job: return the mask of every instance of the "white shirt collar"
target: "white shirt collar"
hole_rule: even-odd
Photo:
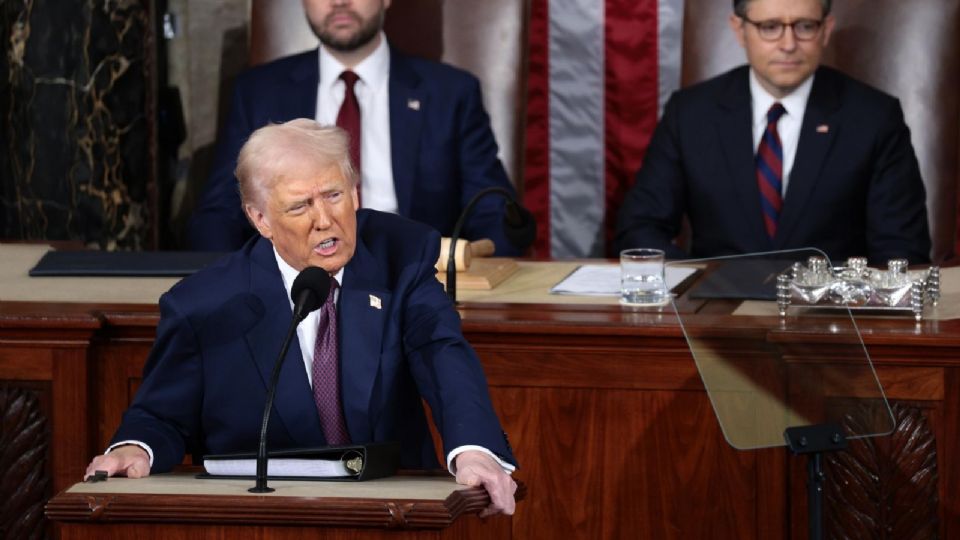
[[[777,99],[768,92],[760,83],[752,67],[749,71],[749,79],[752,102],[753,120],[753,125],[766,124],[766,116],[771,106],[776,102],[782,103],[787,115],[798,120],[802,119],[811,90],[815,74],[809,77],[792,92],[781,99]]]
[[[290,302],[291,310],[293,307],[293,302],[291,298],[291,291],[293,282],[300,273],[291,266],[282,258],[274,246],[273,250],[281,275],[284,287],[287,294],[287,298]],[[333,277],[341,286],[344,272],[342,267]],[[335,289],[336,293],[334,300],[338,300],[339,289]]]
[[[378,88],[388,81],[390,60],[390,53],[386,37],[381,30],[379,46],[352,69],[359,77],[362,84],[369,88]],[[328,89],[338,82],[341,73],[348,69],[341,63],[321,44],[318,49],[320,81],[320,88]]]

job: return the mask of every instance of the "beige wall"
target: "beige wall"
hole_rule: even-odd
[[[181,234],[195,200],[203,186],[211,158],[219,124],[223,121],[233,77],[247,65],[250,0],[169,0],[168,10],[176,17],[176,36],[166,41],[169,84],[178,88],[181,95],[187,136],[179,151],[179,163],[171,204],[174,234]]]

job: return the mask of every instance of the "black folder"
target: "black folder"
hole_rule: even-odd
[[[735,258],[718,262],[718,266],[704,275],[690,291],[689,296],[695,299],[772,300],[776,300],[776,292],[777,276],[792,264],[792,260],[750,259],[739,260]]]
[[[164,251],[121,252],[90,251],[48,251],[28,273],[32,277],[65,276],[96,276],[173,277],[183,277],[191,274],[222,257],[225,253],[215,252]]]
[[[342,463],[348,473],[341,475],[272,475],[267,478],[274,480],[320,480],[361,481],[385,477],[394,475],[399,467],[400,457],[400,448],[398,442],[378,442],[378,443],[269,451],[268,456],[270,461],[295,460],[324,460]],[[226,461],[237,462],[246,471],[238,474],[212,474],[208,472],[199,474],[198,478],[216,479],[214,478],[254,479],[256,468],[256,453],[238,453],[207,455],[203,456],[204,466],[210,461]]]

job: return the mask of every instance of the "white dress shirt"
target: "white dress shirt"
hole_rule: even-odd
[[[381,31],[379,47],[352,69],[360,77],[354,88],[359,105],[361,118],[361,203],[363,207],[394,213],[398,213],[398,205],[393,178],[389,110],[389,89],[390,53],[386,38]],[[344,99],[345,83],[339,77],[346,68],[320,44],[319,51],[319,82],[316,107],[316,120],[325,125],[335,125],[339,111]]]
[[[297,335],[308,380],[312,389],[312,367],[319,326],[320,308],[309,313],[299,324],[297,328]],[[291,294],[292,285],[299,273],[282,259],[274,248],[275,257],[280,270],[283,283],[292,311],[293,305]],[[342,283],[344,269],[340,270],[333,278],[338,284]],[[338,303],[340,288],[334,289],[334,302]]]
[[[812,86],[814,75],[810,76],[790,94],[780,99],[776,99],[761,86],[752,68],[749,77],[753,116],[753,132],[754,154],[756,154],[767,124],[767,114],[771,106],[777,102],[781,103],[786,111],[779,120],[777,126],[783,152],[783,166],[782,191],[781,196],[785,197],[790,176],[795,159],[803,118]]]

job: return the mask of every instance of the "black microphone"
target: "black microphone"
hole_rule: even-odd
[[[478,192],[466,205],[460,215],[454,227],[450,240],[447,267],[446,291],[452,302],[456,304],[456,279],[455,256],[457,242],[467,218],[480,199],[489,194],[497,194],[506,199],[506,205],[503,225],[505,235],[510,243],[519,249],[525,249],[534,242],[536,235],[536,223],[532,214],[518,203],[510,191],[501,187],[489,187]]]
[[[272,372],[262,420],[257,456],[256,473],[256,485],[247,491],[254,493],[266,493],[275,491],[267,486],[267,452],[266,445],[268,424],[275,396],[282,364],[297,326],[309,313],[321,307],[326,300],[331,288],[331,278],[325,270],[317,267],[307,267],[296,277],[291,288],[291,298],[294,303],[293,317]]]
[[[520,249],[524,249],[534,243],[537,231],[535,218],[531,212],[510,198],[506,204],[504,222],[504,233],[510,243]]]

